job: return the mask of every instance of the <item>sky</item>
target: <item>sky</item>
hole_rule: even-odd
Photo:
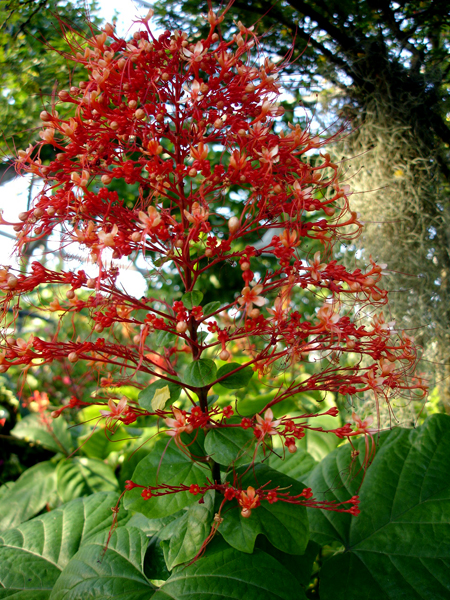
[[[149,9],[132,0],[99,0],[99,15],[106,22],[112,22],[117,12],[116,29],[119,35],[130,36],[137,27],[133,22],[136,18],[145,16]],[[2,216],[6,221],[17,222],[17,215],[21,212],[26,210],[29,192],[30,177],[17,177],[0,186],[0,207],[3,212]],[[138,297],[142,296],[146,290],[146,284],[143,278],[138,272],[126,267],[126,261],[123,261],[120,272],[119,283],[125,287],[129,292]],[[0,234],[0,266],[10,265],[14,267],[18,266],[13,251],[15,241]],[[71,261],[64,267],[73,270],[87,267]],[[13,233],[10,227],[0,226],[0,232],[9,235]],[[34,185],[32,192],[33,197],[40,189]],[[37,254],[36,259],[40,259]]]

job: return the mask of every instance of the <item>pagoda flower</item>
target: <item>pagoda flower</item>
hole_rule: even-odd
[[[375,377],[374,370],[369,370],[361,379],[365,382],[367,386],[365,389],[371,389],[375,392],[381,392],[383,387],[384,381],[384,377]],[[364,389],[359,391],[365,391]]]
[[[198,202],[193,202],[191,209],[191,213],[184,209],[184,215],[189,222],[199,226],[203,222],[208,220],[209,215],[209,211],[201,206]]]
[[[260,499],[254,488],[250,485],[247,489],[247,492],[241,491],[238,500],[239,505],[241,508],[241,513],[242,517],[247,518],[251,516],[251,510],[258,507],[260,504]]]
[[[327,266],[327,263],[320,263],[320,253],[319,251],[314,254],[314,258],[313,262],[309,262],[310,268],[310,275],[313,280],[318,282],[322,280],[321,272],[324,271]]]
[[[278,296],[274,302],[274,308],[267,308],[267,312],[271,314],[274,320],[280,323],[284,321],[285,315],[288,305],[286,306],[281,296]]]
[[[352,414],[352,418],[357,427],[356,434],[364,434],[368,433],[369,434],[376,433],[378,430],[375,428],[370,429],[369,426],[373,423],[374,419],[372,415],[363,420],[354,412]]]
[[[138,216],[141,223],[137,223],[137,226],[147,232],[151,230],[152,228],[156,228],[161,222],[161,217],[159,213],[154,206],[149,206],[147,210],[147,215],[144,211],[139,211]]]
[[[192,63],[201,61],[206,52],[201,41],[198,41],[193,48],[191,44],[192,51],[186,48],[182,48],[182,53],[185,59]]]
[[[340,318],[338,313],[335,309],[335,305],[331,303],[326,303],[318,310],[317,315],[321,327],[325,330],[339,334],[341,333],[339,327],[335,324],[337,324]]]
[[[100,414],[104,417],[106,417],[106,429],[112,429],[117,422],[119,420],[123,417],[126,410],[128,399],[123,395],[117,405],[112,398],[108,402],[109,410],[100,410]]]
[[[378,314],[380,315],[375,315],[372,320],[371,324],[373,328],[373,333],[379,335],[388,335],[394,331],[393,328],[395,324],[395,321],[385,322],[383,313]]]
[[[194,430],[192,424],[186,422],[186,416],[183,411],[172,405],[172,411],[175,418],[166,418],[165,421],[166,424],[170,429],[166,431],[167,435],[174,437],[178,437],[183,432],[190,433]]]
[[[296,231],[291,231],[286,229],[281,233],[280,238],[280,240],[283,245],[287,248],[292,248],[298,246],[300,242],[300,240],[298,240],[298,235]]]
[[[389,376],[395,370],[396,366],[395,362],[392,361],[392,362],[387,359],[383,359],[379,361],[379,363],[380,367],[382,376]]]
[[[280,157],[278,153],[279,150],[278,145],[270,149],[270,150],[264,147],[261,150],[261,152],[256,151],[256,154],[259,154],[261,163],[266,163],[270,165],[275,164],[280,161]]]
[[[79,242],[81,244],[85,244],[89,241],[95,241],[95,236],[93,240],[92,238],[95,233],[95,224],[93,221],[89,221],[87,225],[83,231],[79,230],[78,228],[74,227],[75,236],[72,236],[74,240]]]
[[[31,334],[27,341],[26,341],[21,338],[17,338],[16,341],[16,345],[15,352],[20,356],[26,355],[29,349],[33,346],[34,340],[34,336],[35,335]]]
[[[253,304],[259,307],[263,307],[266,303],[266,299],[262,296],[258,295],[263,291],[263,286],[259,284],[254,286],[253,288],[247,286],[242,289],[241,295],[238,299],[238,301],[241,306],[245,306],[246,310],[246,314],[249,314],[253,308]]]
[[[272,410],[269,407],[264,414],[264,418],[261,417],[261,415],[257,414],[256,415],[257,424],[255,426],[255,433],[258,437],[262,439],[265,435],[274,435],[278,433],[276,427],[281,423],[281,419],[273,420],[274,415]]]
[[[115,241],[114,239],[118,232],[118,227],[115,223],[111,231],[111,232],[108,233],[103,230],[102,230],[98,233],[98,237],[101,243],[104,247],[114,247],[115,245]]]

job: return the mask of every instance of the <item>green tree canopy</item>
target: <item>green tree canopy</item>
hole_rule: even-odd
[[[77,37],[82,42],[83,34],[89,30],[85,20],[86,10],[85,0],[74,0],[70,2],[62,0],[0,0],[0,159],[1,163],[0,176],[4,182],[13,175],[13,169],[8,169],[14,150],[28,145],[35,137],[35,128],[40,124],[38,118],[41,111],[50,104],[57,85],[73,80],[76,74],[63,56],[68,47],[66,41],[61,34],[61,27],[65,24],[66,36]],[[89,8],[94,26],[100,22],[95,15],[97,8],[96,2],[92,1]],[[49,47],[56,49],[59,53],[49,53]],[[76,32],[70,28],[71,24],[76,24]]]

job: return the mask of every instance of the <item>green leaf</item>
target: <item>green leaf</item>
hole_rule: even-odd
[[[212,457],[214,461],[224,466],[228,466],[235,462],[237,465],[251,463],[254,456],[255,437],[252,430],[244,430],[241,428],[220,428],[210,430],[205,437],[205,451]]]
[[[0,536],[0,598],[12,597],[25,600],[43,600],[47,599],[62,570],[77,551],[80,546],[102,531],[108,531],[112,523],[112,514],[111,509],[117,501],[117,494],[98,493],[88,498],[78,498],[59,508],[20,525]],[[118,522],[121,523],[125,517],[125,511],[121,510],[118,515]]]
[[[74,498],[90,495],[95,492],[104,491],[113,491],[118,489],[118,482],[111,467],[107,465],[102,461],[94,459],[76,457],[71,459],[62,460],[58,465],[56,472],[57,478],[56,488],[59,496],[63,502],[67,502]]]
[[[151,597],[154,588],[144,574],[144,558],[148,542],[147,536],[138,529],[131,527],[120,527],[112,535],[105,552],[104,548],[106,539],[105,535],[101,535],[82,546],[75,556],[69,562],[61,574],[54,587],[49,600],[108,600],[147,600]]]
[[[254,374],[252,367],[243,367],[238,363],[227,363],[220,368],[217,373],[217,378],[222,377],[239,368],[240,370],[230,375],[221,381],[219,384],[228,389],[236,389],[246,387]]]
[[[313,569],[314,563],[320,550],[320,546],[316,543],[310,540],[303,555],[293,555],[282,552],[276,548],[263,536],[258,536],[255,547],[263,551],[273,557],[279,562],[285,566],[297,580],[300,585],[305,588],[309,585]]]
[[[287,450],[284,455],[279,456],[275,454],[271,454],[268,461],[268,465],[280,472],[285,474],[294,479],[300,480],[304,480],[307,474],[317,465],[317,461],[307,452],[299,447],[294,454],[290,454]]]
[[[146,486],[155,486],[162,483],[172,485],[178,485],[182,483],[187,485],[194,484],[204,485],[210,472],[208,468],[201,467],[178,449],[172,441],[167,445],[169,440],[165,438],[158,441],[147,456],[138,464],[132,478],[133,482]],[[144,500],[141,495],[142,489],[136,488],[125,493],[124,504],[126,509],[140,512],[151,518],[156,518],[168,516],[197,501],[197,497],[187,492],[166,495]]]
[[[114,433],[108,432],[103,428],[98,428],[94,433],[90,432],[83,436],[78,438],[78,442],[84,454],[85,454],[90,458],[94,458],[104,460],[113,452],[121,450],[129,444],[130,444],[130,436],[125,427],[120,426]]]
[[[157,347],[163,346],[164,347],[173,347],[179,337],[171,333],[164,330],[159,330],[155,337],[155,343]]]
[[[296,555],[303,554],[308,542],[309,535],[306,509],[302,506],[279,501],[272,504],[266,501],[261,502],[260,506],[253,510],[250,517],[246,518],[242,517],[235,499],[230,504],[231,509],[227,511],[220,529],[221,534],[230,545],[240,551],[249,553],[253,552],[256,538],[259,534],[265,535],[271,544],[283,552]],[[250,485],[256,489],[266,484],[267,489],[279,488],[288,488],[291,495],[301,494],[305,486],[299,482],[262,464],[256,464],[254,468],[249,469],[247,473],[242,477],[241,486],[244,490]]]
[[[200,598],[204,600],[234,600],[242,598],[246,600],[306,600],[303,592],[299,589],[297,581],[285,567],[272,557],[260,550],[255,550],[254,554],[244,554],[226,546],[222,540],[215,540],[207,549],[207,555],[185,568],[179,568],[161,587],[153,596],[153,600],[196,600]]]
[[[344,553],[335,555],[324,564],[320,577],[321,584],[320,595],[323,600],[396,600],[401,597],[410,600],[447,600],[450,593],[450,416],[437,414],[427,419],[422,427],[413,430],[397,429],[383,435],[374,460],[367,472],[360,490],[361,513],[356,519],[346,515],[309,510],[312,538],[323,544],[335,540],[344,545]],[[313,491],[333,489],[319,499],[347,499],[356,492],[361,477],[354,479],[349,472],[350,448],[346,445],[336,450],[314,469],[307,480]],[[364,439],[358,445],[360,461],[364,456]],[[337,576],[342,584],[335,585]]]
[[[307,430],[306,433],[306,448],[309,453],[315,460],[320,461],[336,448],[340,442],[339,438],[332,434],[325,434],[319,431]],[[327,415],[322,415],[322,416],[310,418],[307,422],[314,427],[323,427],[323,429],[333,429],[339,426],[339,421],[334,417]]]
[[[3,494],[1,502],[2,509],[0,519],[0,530],[6,530],[26,521],[40,512],[51,498],[56,488],[56,465],[49,461],[38,464],[25,471],[16,482],[12,485],[10,489]]]
[[[139,393],[138,401],[140,406],[151,413],[155,410],[152,405],[153,400],[157,391],[168,387],[170,401],[175,402],[179,398],[182,389],[181,386],[172,382],[168,382],[162,379],[158,379]]]
[[[181,299],[185,307],[190,310],[195,306],[200,306],[203,298],[203,294],[197,290],[193,290],[195,291],[188,292],[184,294]]]
[[[213,383],[217,377],[217,368],[213,360],[209,359],[200,359],[192,362],[187,367],[184,376],[184,383],[193,387],[204,387]]]
[[[173,521],[161,530],[158,534],[158,538],[162,540],[161,545],[163,549],[165,561],[168,569],[172,570],[175,566],[192,560],[200,550],[203,543],[210,532],[214,509],[214,492],[210,491],[204,495],[204,503],[199,505],[197,497],[197,502],[189,507],[179,518]]]
[[[49,424],[50,430],[42,421],[38,414],[30,414],[20,420],[11,431],[12,435],[20,439],[33,442],[57,453],[62,452],[66,454],[70,452],[72,444],[70,435],[67,429],[67,425],[62,417],[50,422]]]
[[[204,315],[208,315],[215,312],[220,309],[220,308],[222,304],[220,301],[212,301],[214,302],[207,303],[203,308],[203,313]]]

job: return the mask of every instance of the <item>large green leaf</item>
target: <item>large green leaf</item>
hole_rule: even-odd
[[[18,438],[38,444],[56,453],[61,452],[68,454],[72,448],[72,440],[65,421],[62,417],[51,421],[48,425],[44,424],[39,414],[29,414],[20,420],[11,431],[11,434]]]
[[[306,510],[303,506],[279,501],[272,504],[266,501],[261,502],[260,506],[253,510],[250,517],[246,518],[242,517],[235,499],[230,504],[231,509],[224,514],[224,520],[219,529],[220,533],[231,546],[243,552],[251,553],[254,548],[256,537],[260,534],[265,535],[271,544],[283,552],[298,555],[304,553],[309,537]],[[241,486],[244,490],[249,486],[257,488],[267,484],[267,489],[272,489],[277,487],[284,488],[292,495],[300,494],[305,486],[299,482],[262,464],[257,464],[242,477]]]
[[[153,597],[153,600],[216,600],[235,600],[243,598],[247,600],[305,600],[304,592],[299,588],[297,581],[287,569],[275,559],[262,551],[257,549],[253,554],[244,554],[232,548],[226,546],[222,540],[215,540],[207,550],[207,555],[186,568],[179,568],[161,587]]]
[[[64,460],[59,463],[56,471],[57,477],[57,491],[59,496],[63,502],[67,502],[75,498],[82,496],[86,496],[99,491],[112,491],[118,489],[118,482],[111,467],[100,460],[76,457]]]
[[[319,542],[324,543],[336,540],[343,544],[344,552],[333,557],[325,563],[320,577],[321,585],[320,595],[323,600],[395,600],[402,598],[409,600],[447,600],[450,596],[450,417],[438,414],[428,418],[423,426],[415,430],[397,429],[384,435],[376,456],[363,481],[360,492],[362,513],[356,518],[340,514],[310,510],[311,536]],[[329,499],[342,499],[354,494],[358,481],[352,481],[348,469],[350,449],[345,446],[336,450],[317,466],[308,479],[313,491],[333,489],[323,497]],[[363,453],[363,440],[358,447]]]
[[[244,430],[241,428],[219,428],[210,430],[205,437],[205,451],[212,457],[214,461],[222,465],[228,466],[237,460],[236,464],[251,463],[254,457],[255,439],[252,430]]]
[[[317,465],[317,461],[307,452],[300,448],[293,454],[291,454],[286,450],[284,456],[282,451],[280,451],[280,456],[278,456],[274,453],[270,455],[268,462],[269,466],[285,474],[294,479],[304,480],[307,474]]]
[[[215,382],[217,375],[217,368],[213,360],[209,359],[198,359],[200,360],[192,361],[187,367],[184,376],[184,382],[188,385],[195,387],[203,387]]]
[[[255,547],[269,554],[273,557],[292,573],[302,587],[305,588],[309,585],[314,564],[321,547],[316,543],[310,540],[303,555],[293,555],[282,552],[276,548],[263,536],[258,536]]]
[[[102,427],[93,432],[89,432],[84,436],[78,438],[78,442],[84,452],[89,458],[106,459],[112,452],[116,452],[122,449],[131,443],[130,436],[125,427],[120,426],[113,434]]]
[[[46,600],[62,570],[81,545],[102,531],[108,531],[112,523],[112,514],[111,509],[117,501],[117,494],[98,493],[88,498],[78,498],[57,509],[33,519],[3,534],[0,538],[0,598],[12,597],[16,600]],[[120,511],[118,515],[119,524],[125,517],[125,511]]]
[[[158,534],[158,539],[163,540],[161,544],[163,549],[167,567],[170,571],[177,565],[192,560],[200,550],[203,543],[210,532],[213,515],[214,505],[214,493],[210,491],[204,497],[204,503],[200,504],[197,502],[189,507],[179,518],[173,521],[162,529]]]
[[[192,461],[189,457],[176,447],[174,442],[165,437],[157,442],[150,452],[137,466],[132,478],[135,483],[146,486],[155,486],[159,484],[166,484],[175,485],[184,484],[188,485],[195,484],[204,485],[210,473],[209,468],[200,466]],[[142,513],[150,518],[157,518],[170,515],[195,502],[199,499],[188,492],[175,493],[144,500],[141,495],[142,489],[136,488],[126,493],[124,500],[125,508]]]
[[[25,471],[15,483],[11,485],[11,488],[2,495],[1,503],[0,526],[0,530],[5,530],[13,527],[31,518],[40,512],[51,498],[56,488],[56,465],[50,461],[46,461],[38,464]]]
[[[220,385],[228,389],[239,389],[247,386],[254,373],[253,369],[250,367],[243,367],[238,363],[227,363],[220,368],[217,373],[217,378],[221,378],[230,373],[226,378],[220,381]],[[233,373],[236,369],[240,369],[237,372]]]
[[[50,596],[50,600],[85,600],[89,599],[102,600],[147,600],[151,597],[154,588],[145,576],[143,564],[148,541],[144,533],[133,527],[120,527],[113,533],[105,552],[105,535],[100,535],[82,546],[76,555],[70,560],[57,581]]]

